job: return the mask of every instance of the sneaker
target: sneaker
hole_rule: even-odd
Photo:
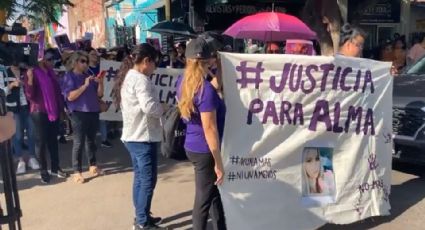
[[[68,176],[68,174],[61,169],[56,170],[58,171],[53,171],[52,170],[51,175],[55,176],[59,178],[67,178]]]
[[[157,224],[161,224],[162,220],[162,218],[160,217],[154,217],[150,214],[148,217],[148,222],[154,224],[159,225]],[[134,225],[136,225],[136,218],[134,218]]]
[[[67,142],[66,138],[64,137],[66,136],[60,136],[60,139],[59,137],[58,142],[62,144],[66,144]]]
[[[169,228],[166,228],[160,227],[154,224],[150,223],[147,224],[143,225],[140,225],[136,224],[133,226],[133,230],[166,230]]]
[[[148,221],[151,223],[156,224],[160,224],[162,222],[162,218],[160,217],[156,217],[152,216],[152,214],[151,212],[148,218]]]
[[[42,172],[41,175],[41,182],[44,184],[48,184],[50,181],[50,176],[48,172]]]
[[[32,156],[29,160],[28,164],[31,169],[36,170],[40,169],[40,166],[38,161],[33,157]]]
[[[105,142],[104,140],[101,144],[101,147],[107,148],[111,148],[112,146],[112,145],[107,139]]]
[[[26,172],[26,164],[23,160],[19,160],[16,172],[16,174],[22,174]]]

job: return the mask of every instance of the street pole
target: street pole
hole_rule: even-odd
[[[171,0],[165,0],[165,18],[167,21],[171,21]],[[170,50],[170,47],[173,47],[174,41],[174,40],[173,36],[166,36],[167,46],[167,53],[169,48]]]
[[[109,17],[108,7],[106,5],[107,0],[102,0],[102,8],[104,11],[104,15],[105,31],[105,48],[110,48],[109,31],[108,23]]]
[[[171,0],[165,0],[165,17],[167,21],[170,21],[171,19]]]
[[[189,24],[193,29],[195,24],[194,21],[194,0],[189,0]]]

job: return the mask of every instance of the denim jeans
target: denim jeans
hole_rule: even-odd
[[[103,120],[100,120],[99,123],[99,129],[101,136],[101,140],[102,142],[107,141],[107,121]]]
[[[36,113],[31,113],[31,117],[34,124],[34,129],[35,149],[38,159],[41,165],[40,172],[43,173],[47,172],[47,160],[46,155],[47,149],[50,153],[51,167],[51,171],[54,172],[58,171],[59,167],[58,144],[57,136],[58,126],[58,121],[49,121],[47,113],[35,112]]]
[[[73,129],[73,136],[72,159],[72,163],[74,172],[82,172],[82,156],[83,148],[85,147],[86,156],[89,162],[89,166],[96,166],[97,162],[96,157],[97,146],[96,145],[96,134],[98,129],[99,121],[99,113],[83,112],[73,112],[71,116],[71,120]]]
[[[15,120],[16,126],[16,132],[14,136],[13,135],[12,143],[14,151],[14,155],[18,158],[23,157],[23,153],[22,146],[24,135],[23,133],[25,129],[26,130],[28,139],[28,143],[29,153],[31,157],[35,157],[35,152],[34,133],[34,127],[32,119],[30,117],[29,111],[28,107],[22,107],[20,111],[18,113],[14,113]]]
[[[123,142],[129,152],[132,160],[133,168],[134,172],[133,189],[133,203],[135,208],[136,220],[136,224],[143,225],[147,223],[150,212],[152,199],[154,190],[157,180],[157,142]]]

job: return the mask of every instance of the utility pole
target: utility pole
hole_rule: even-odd
[[[170,21],[171,19],[171,0],[165,0],[165,17],[167,21]]]

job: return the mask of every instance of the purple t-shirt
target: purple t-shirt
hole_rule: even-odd
[[[211,153],[207,143],[203,129],[201,119],[200,112],[209,112],[216,111],[217,121],[217,126],[219,134],[220,144],[222,139],[224,129],[225,117],[226,108],[225,107],[224,101],[220,98],[212,84],[206,80],[204,80],[204,88],[200,91],[195,94],[194,101],[195,108],[196,112],[191,115],[191,119],[189,121],[185,121],[187,125],[186,131],[185,146],[184,144],[185,149],[191,152],[198,153]],[[178,95],[180,98],[181,92],[180,85],[181,87],[182,77],[177,81],[178,89]]]
[[[94,81],[94,80],[90,82],[89,86],[75,101],[70,101],[66,98],[68,98],[70,92],[75,90],[81,87],[85,83],[85,79],[90,76],[85,74],[78,75],[71,71],[70,71],[65,74],[62,84],[62,92],[66,99],[67,107],[70,112],[76,112],[74,111],[83,112],[100,112],[100,107],[97,93],[98,83]]]

